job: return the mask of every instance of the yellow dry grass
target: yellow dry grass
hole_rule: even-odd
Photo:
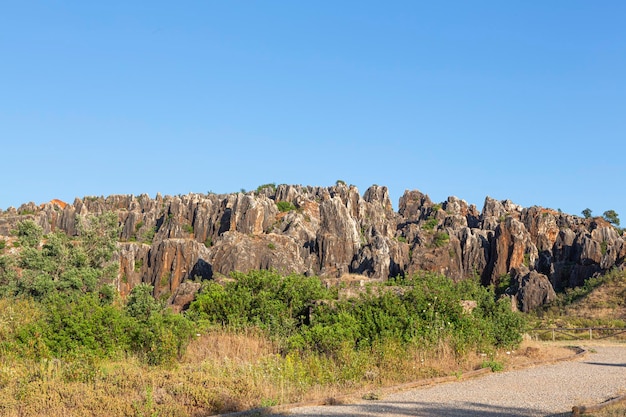
[[[588,319],[613,320],[626,320],[626,273],[614,273],[609,279],[586,296],[566,308],[566,314]]]
[[[399,344],[389,343],[374,352],[375,356],[348,350],[332,360],[318,355],[280,355],[279,348],[261,333],[253,331],[238,333],[215,331],[197,337],[190,345],[185,356],[176,367],[170,369],[145,366],[133,358],[118,361],[63,363],[59,361],[30,362],[6,358],[0,359],[0,415],[8,417],[25,417],[45,415],[52,417],[93,416],[201,416],[265,406],[306,401],[317,401],[350,393],[372,390],[385,386],[477,369],[486,358],[478,354],[459,359],[445,342],[429,350],[413,349],[407,350]],[[548,348],[537,342],[526,342],[515,352],[491,352],[487,358],[511,365],[558,356],[564,353],[564,348]]]

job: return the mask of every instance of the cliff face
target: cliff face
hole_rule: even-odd
[[[62,230],[71,235],[76,233],[76,217],[113,210],[118,214],[120,226],[118,287],[123,294],[142,281],[154,285],[155,296],[167,297],[179,309],[192,299],[197,287],[194,278],[211,279],[217,274],[260,269],[274,269],[282,272],[337,277],[351,273],[378,280],[423,270],[442,273],[457,281],[478,274],[484,284],[497,284],[507,273],[512,275],[512,287],[508,290],[518,301],[520,309],[527,311],[554,298],[554,292],[582,284],[587,278],[615,267],[623,267],[626,254],[625,239],[603,218],[586,219],[538,207],[523,208],[508,201],[498,201],[487,197],[482,211],[453,196],[438,205],[418,191],[408,191],[401,197],[398,212],[393,211],[386,187],[371,186],[362,197],[355,187],[340,184],[332,187],[310,187],[283,185],[245,194],[168,196],[164,197],[117,195],[104,198],[87,197],[66,205],[54,201],[40,206],[29,204],[0,214],[0,235],[8,235],[17,222],[25,218],[35,219],[46,231]]]

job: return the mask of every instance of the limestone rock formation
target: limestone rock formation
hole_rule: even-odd
[[[556,299],[556,294],[550,282],[546,276],[536,271],[530,271],[526,266],[522,266],[512,271],[513,279],[513,285],[510,290],[514,295],[514,299],[518,300],[518,307],[520,311],[529,312],[542,305],[550,302]]]
[[[48,233],[57,229],[76,236],[78,217],[112,211],[117,213],[120,227],[117,260],[120,266],[117,285],[123,295],[141,282],[153,284],[155,296],[167,298],[177,310],[185,307],[199,287],[198,280],[259,269],[335,278],[350,274],[361,274],[366,279],[382,280],[423,270],[442,273],[455,280],[478,276],[484,284],[496,284],[509,273],[513,279],[510,291],[525,312],[553,299],[555,291],[583,284],[587,278],[615,267],[625,267],[626,237],[602,218],[586,219],[539,207],[523,208],[508,200],[500,201],[487,197],[481,212],[456,196],[437,204],[418,190],[406,191],[400,199],[397,213],[393,209],[386,186],[372,186],[361,196],[356,187],[340,183],[329,188],[294,185],[268,185],[255,192],[227,194],[193,194],[174,196],[121,195],[78,198],[71,204],[55,201],[38,206],[32,203],[0,212],[0,236],[9,236],[17,223],[27,218],[35,221]]]

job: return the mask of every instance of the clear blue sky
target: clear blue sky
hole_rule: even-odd
[[[167,2],[153,1],[3,1],[0,6],[0,134],[2,174],[0,208],[58,198],[69,202],[86,195],[233,192],[271,182],[327,186],[339,179],[357,185],[362,194],[371,184],[388,185],[395,209],[405,189],[418,189],[440,202],[451,194],[482,207],[486,195],[526,206],[539,205],[578,214],[588,206],[596,215],[613,208],[626,220],[626,2],[577,0],[525,1],[197,1]]]

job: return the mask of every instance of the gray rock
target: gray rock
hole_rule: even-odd
[[[78,198],[71,204],[55,201],[38,206],[30,203],[0,212],[0,236],[9,236],[19,221],[30,218],[43,227],[45,234],[59,229],[72,236],[77,234],[77,217],[116,211],[120,223],[118,260],[121,268],[115,285],[126,295],[134,285],[143,282],[154,284],[156,296],[168,295],[172,303],[185,299],[195,286],[190,286],[178,292],[179,286],[196,276],[210,280],[214,274],[227,275],[234,271],[273,269],[287,273],[316,274],[330,278],[352,273],[379,280],[398,275],[408,275],[423,270],[443,273],[456,281],[479,275],[484,284],[496,283],[504,275],[528,269],[519,279],[516,295],[524,309],[530,309],[552,297],[551,288],[560,291],[568,287],[582,285],[588,278],[625,265],[626,241],[612,225],[600,218],[586,219],[539,207],[522,208],[510,201],[486,198],[482,212],[457,197],[450,197],[440,204],[434,204],[428,196],[416,190],[406,191],[400,199],[397,213],[393,211],[387,187],[371,186],[361,197],[356,186],[340,183],[330,187],[318,187],[282,184],[255,192],[228,194],[191,194],[175,196],[120,195]],[[290,202],[295,209],[282,213],[276,205],[282,201]]]

